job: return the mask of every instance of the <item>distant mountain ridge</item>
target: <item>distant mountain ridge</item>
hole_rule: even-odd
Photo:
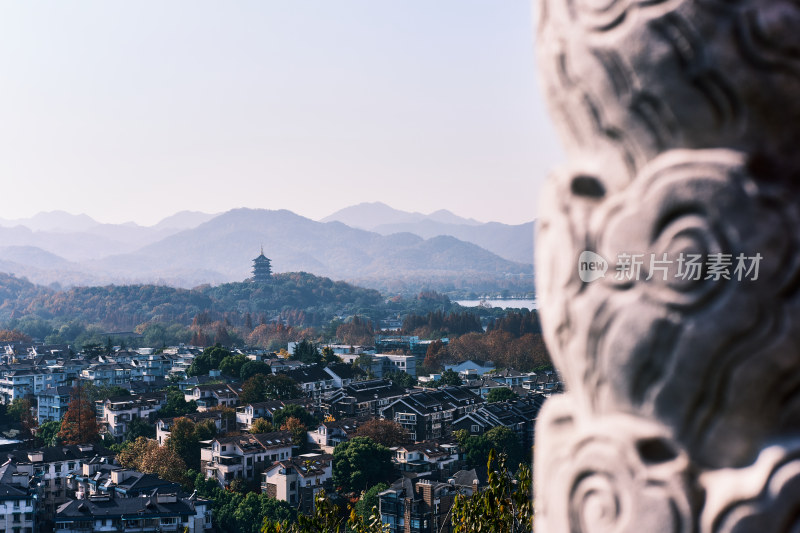
[[[428,219],[419,222],[423,226],[433,224],[427,238],[407,230],[401,225],[385,234],[352,227],[338,221],[318,222],[284,210],[242,209],[229,211],[215,216],[202,213],[184,212],[165,219],[155,226],[97,224],[76,232],[33,231],[22,226],[0,227],[0,269],[46,285],[56,283],[63,286],[102,284],[154,283],[189,288],[200,285],[240,281],[249,277],[252,261],[262,245],[276,272],[306,272],[382,289],[396,283],[430,287],[475,285],[483,287],[516,284],[532,291],[532,261],[510,261],[472,242],[435,230],[443,225],[450,227],[449,232],[499,243],[504,239],[491,236],[492,223],[447,224]],[[448,212],[438,212],[439,220],[463,220]],[[526,239],[525,235],[506,238]]]
[[[533,263],[534,221],[513,226],[496,222],[484,223],[460,217],[446,210],[442,210],[426,215],[401,211],[379,202],[358,204],[338,211],[322,219],[323,222],[340,221],[350,226],[369,230],[385,235],[404,232],[412,233],[426,239],[438,236],[451,236],[463,241],[475,244],[507,260],[524,263]]]
[[[341,209],[319,221],[324,222],[340,221],[351,227],[373,231],[381,225],[394,224],[407,224],[425,221],[431,221],[446,224],[481,225],[480,221],[460,217],[445,209],[439,210],[427,215],[416,212],[408,212],[395,209],[382,202],[367,202]]]
[[[251,261],[262,244],[276,272],[306,271],[336,279],[352,280],[414,273],[418,275],[455,274],[473,272],[503,276],[530,274],[530,266],[507,261],[475,245],[449,237],[439,237],[429,240],[407,233],[384,236],[376,233],[350,227],[339,222],[317,222],[284,210],[276,211],[245,209],[234,209],[192,229],[184,231],[142,248],[135,253],[106,258],[98,263],[106,270],[118,273],[131,273],[130,266],[134,265],[136,271],[146,272],[150,265],[168,265],[172,268],[188,268],[206,263],[205,258],[214,258],[213,269],[231,280],[242,280],[250,275]]]

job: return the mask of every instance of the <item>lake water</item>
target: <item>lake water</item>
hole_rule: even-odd
[[[486,300],[461,300],[454,302],[465,307],[476,307],[480,305],[488,306],[493,308],[498,307],[505,309],[510,308],[526,308],[530,310],[537,309],[538,307],[536,299],[488,299]]]

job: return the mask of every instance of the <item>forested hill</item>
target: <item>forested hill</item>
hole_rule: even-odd
[[[262,285],[247,282],[229,283],[214,287],[202,286],[191,290],[153,285],[111,285],[100,287],[77,287],[61,291],[33,284],[24,279],[0,273],[0,322],[30,318],[65,321],[77,320],[84,323],[100,325],[110,331],[131,330],[140,324],[148,322],[176,323],[187,324],[202,313],[243,315],[247,314],[271,316],[292,311],[313,315],[313,322],[322,322],[339,313],[358,312],[381,304],[382,298],[378,291],[366,289],[301,272],[276,274],[268,284]]]

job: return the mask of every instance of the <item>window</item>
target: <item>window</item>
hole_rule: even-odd
[[[290,485],[289,489],[290,491],[294,491],[296,488],[296,484],[293,480],[291,483],[290,481]]]
[[[477,433],[481,430],[480,429],[479,425],[475,424],[474,424],[472,425],[471,426],[471,432],[473,433]]]

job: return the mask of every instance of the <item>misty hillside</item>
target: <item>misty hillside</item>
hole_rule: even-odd
[[[427,240],[409,233],[384,235],[353,228],[338,222],[323,223],[314,221],[284,210],[279,211],[236,209],[223,214],[193,229],[184,231],[145,247],[132,254],[119,255],[99,261],[97,266],[116,275],[156,273],[168,275],[176,269],[204,268],[215,271],[232,281],[249,278],[252,259],[257,255],[262,245],[276,272],[305,271],[334,278],[355,280],[370,277],[389,277],[399,274],[447,273],[451,275],[475,272],[500,276],[531,273],[531,266],[507,261],[475,245],[452,238],[438,238]]]
[[[340,221],[350,226],[365,229],[385,235],[406,232],[428,239],[438,236],[450,236],[479,246],[507,260],[528,264],[533,263],[534,222],[512,225],[495,222],[482,223],[475,220],[460,217],[446,210],[442,210],[426,215],[398,210],[380,202],[359,204],[337,211],[321,221]]]
[[[203,284],[217,284],[244,280],[250,276],[251,263],[263,244],[275,272],[303,271],[383,289],[399,286],[412,291],[422,287],[474,286],[487,291],[506,289],[532,291],[532,261],[511,261],[488,249],[516,250],[517,258],[532,257],[528,228],[493,223],[476,225],[443,223],[429,220],[383,228],[379,233],[351,227],[341,222],[318,222],[284,210],[237,209],[216,216],[193,212],[178,213],[151,227],[94,223],[88,228],[86,219],[79,215],[57,214],[65,228],[75,225],[82,229],[76,232],[34,231],[24,226],[0,227],[0,272],[9,272],[43,285],[61,286],[152,283],[187,288]],[[455,218],[450,212],[439,212],[437,216],[443,220]]]

